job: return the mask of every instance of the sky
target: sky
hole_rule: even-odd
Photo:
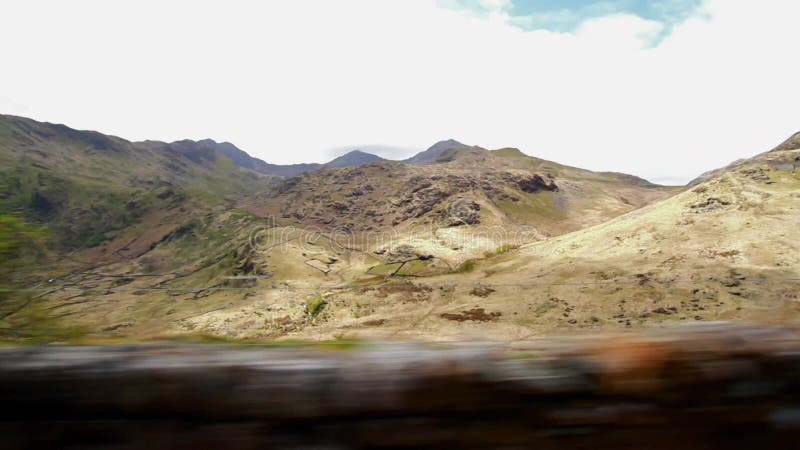
[[[627,172],[661,183],[684,183],[703,172],[770,149],[800,129],[800,64],[797,27],[800,5],[796,0],[331,0],[206,1],[0,0],[0,112],[104,132],[133,140],[212,139],[229,142],[271,163],[321,162],[356,147],[394,158],[406,157],[447,137],[486,148],[517,147],[527,154],[589,169]]]

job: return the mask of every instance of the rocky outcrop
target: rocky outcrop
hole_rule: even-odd
[[[470,199],[464,198],[458,198],[449,204],[445,211],[446,215],[444,222],[445,226],[474,225],[480,223],[480,205]]]
[[[552,177],[533,174],[502,172],[448,174],[435,172],[429,175],[423,171],[400,166],[396,163],[374,163],[366,166],[319,172],[285,181],[276,187],[271,197],[284,199],[280,207],[280,215],[284,218],[293,218],[305,224],[331,228],[341,227],[346,224],[353,224],[356,230],[378,228],[384,225],[398,225],[410,220],[422,218],[432,213],[441,215],[445,226],[474,225],[480,223],[479,213],[480,207],[473,198],[485,197],[494,201],[518,201],[524,193],[553,192],[559,189]]]
[[[314,171],[276,184],[270,190],[238,200],[236,207],[262,217],[278,217],[284,219],[280,224],[306,227],[326,231],[346,229],[358,233],[386,230],[391,227],[408,228],[433,225],[455,226],[477,224],[479,219],[475,207],[451,215],[448,210],[458,198],[467,198],[492,212],[490,221],[499,225],[543,227],[543,232],[549,234],[574,230],[578,223],[587,226],[587,218],[596,214],[584,215],[578,209],[585,208],[595,210],[603,203],[618,204],[621,196],[626,209],[632,210],[670,193],[640,179],[619,174],[593,173],[563,166],[557,172],[546,161],[528,157],[521,153],[494,152],[476,147],[443,149],[443,157],[429,163],[414,164],[390,161],[375,161],[355,166]],[[568,226],[554,225],[556,218],[565,218],[564,222],[577,222]],[[613,215],[616,208],[604,208],[604,215]],[[572,202],[579,197],[582,202]]]
[[[724,199],[710,197],[703,201],[695,204],[691,205],[691,209],[695,212],[699,212],[702,213],[715,211],[723,208],[730,205],[730,202]]]
[[[557,191],[558,187],[551,177],[546,178],[537,174],[527,176],[514,178],[514,180],[521,191],[528,193],[533,193],[541,191]]]

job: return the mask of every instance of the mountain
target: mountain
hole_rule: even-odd
[[[0,207],[19,212],[29,222],[45,226],[56,243],[48,262],[16,276],[17,283],[49,287],[36,300],[36,315],[24,294],[0,304],[0,330],[39,326],[26,319],[43,313],[61,327],[81,329],[95,336],[151,337],[155,335],[197,333],[242,338],[332,338],[344,336],[450,338],[473,332],[486,336],[520,336],[585,319],[576,308],[592,308],[591,316],[610,325],[607,302],[624,299],[633,306],[645,301],[643,295],[623,284],[618,295],[596,282],[637,275],[655,279],[646,261],[636,260],[651,245],[636,240],[676,236],[664,253],[682,252],[681,239],[691,241],[702,231],[675,228],[674,219],[643,221],[612,235],[592,230],[608,230],[688,194],[677,188],[659,186],[626,174],[593,172],[529,156],[514,148],[491,150],[445,143],[434,149],[435,159],[423,165],[384,160],[362,152],[352,152],[324,170],[306,171],[292,178],[261,174],[262,163],[232,145],[208,140],[134,143],[98,133],[5,116],[0,121]],[[721,194],[696,201],[698,210],[734,204]],[[631,247],[623,257],[601,254],[620,241]],[[593,284],[572,287],[573,271]],[[779,152],[770,157],[783,161],[790,152]],[[721,248],[720,255],[737,255]]]
[[[65,327],[78,326],[100,336],[150,336],[163,333],[203,333],[236,337],[279,337],[306,336],[320,329],[328,337],[351,326],[371,332],[396,332],[395,324],[411,329],[409,319],[438,303],[439,294],[459,303],[473,301],[469,290],[433,290],[408,283],[393,287],[399,281],[458,283],[489,255],[513,254],[517,246],[547,239],[602,222],[671,195],[678,191],[619,174],[596,173],[524,155],[517,149],[484,150],[478,147],[459,147],[441,151],[437,163],[419,164],[385,161],[307,172],[292,178],[270,180],[256,190],[242,191],[220,204],[162,205],[138,220],[106,232],[103,238],[72,253],[69,259],[35,272],[54,286],[71,286],[70,290],[55,290],[40,299],[39,306],[59,313],[54,316]],[[154,152],[164,158],[185,161],[205,170],[211,159],[199,156],[197,163],[178,150]],[[213,168],[226,161],[243,173],[261,174],[237,167],[230,159],[217,155]],[[327,306],[310,321],[310,310],[319,311],[321,301]],[[384,322],[392,325],[381,327],[357,324]]]
[[[252,157],[232,144],[227,142],[219,143],[209,139],[194,141],[186,139],[169,143],[157,141],[144,141],[139,144],[148,148],[162,152],[168,152],[185,157],[197,163],[201,163],[204,161],[213,161],[219,155],[225,156],[239,166],[253,170],[266,163],[258,159]]]
[[[226,157],[239,166],[248,169],[264,174],[290,178],[297,176],[303,173],[328,168],[338,168],[385,160],[378,156],[358,150],[351,151],[324,164],[313,163],[285,165],[270,164],[260,159],[253,157],[229,142],[218,143],[213,140],[206,139],[201,141],[184,140],[168,143],[157,141],[144,141],[139,144],[153,150],[181,155],[200,164],[204,161],[211,161],[218,155]]]
[[[579,329],[671,326],[679,323],[717,320],[789,324],[799,324],[800,230],[796,225],[800,219],[800,145],[790,140],[773,150],[722,169],[692,188],[667,199],[603,223],[540,242],[526,245],[515,251],[480,261],[470,273],[459,277],[458,284],[487,283],[494,291],[479,303],[485,310],[503,314],[492,327],[495,337],[523,332],[524,326],[545,333]],[[429,315],[458,313],[458,308],[441,304],[428,310]],[[430,328],[435,321],[429,320],[417,326]],[[445,277],[430,282],[445,282]]]
[[[413,164],[383,160],[362,152],[350,152],[325,170],[307,171],[295,177],[279,178],[260,173],[264,166],[230,144],[202,141],[132,143],[118,138],[20,119],[3,119],[0,155],[6,155],[4,200],[23,200],[27,218],[48,227],[64,249],[48,263],[27,274],[30,283],[44,280],[55,288],[36,301],[62,327],[78,327],[96,335],[149,336],[165,333],[203,333],[239,337],[289,337],[321,330],[328,336],[359,323],[392,324],[386,327],[355,325],[371,332],[395,332],[424,309],[414,304],[438,305],[440,294],[459,302],[471,302],[470,291],[432,290],[412,284],[391,287],[398,280],[467,280],[487,256],[515,253],[516,246],[548,239],[606,221],[678,192],[623,174],[596,173],[527,156],[516,149],[488,150],[445,143],[434,149],[435,163]],[[26,305],[24,295],[0,307],[0,327],[13,328],[28,315],[14,314]],[[65,231],[81,223],[88,228],[72,234]],[[23,180],[9,176],[35,169]],[[328,290],[326,286],[375,286]],[[60,183],[75,187],[59,190]]]
[[[368,163],[380,161],[384,161],[384,159],[376,155],[357,150],[354,150],[336,158],[322,166],[322,168],[339,168],[351,166],[355,166]]]
[[[444,152],[453,148],[463,148],[468,146],[452,139],[440,141],[429,148],[403,161],[404,162],[412,164],[425,164],[435,162],[439,159]]]
[[[782,152],[800,149],[800,132],[793,135],[770,152]]]
[[[394,250],[395,270],[392,283],[361,280],[351,289],[319,290],[326,303],[325,309],[307,325],[294,325],[271,334],[299,339],[359,338],[444,340],[485,339],[528,340],[542,335],[636,328],[659,328],[704,321],[729,321],[796,326],[800,323],[800,229],[796,225],[800,220],[800,146],[790,140],[773,150],[727,167],[688,190],[673,191],[673,195],[585,228],[563,217],[564,231],[571,226],[575,230],[516,246],[503,245],[477,256],[460,250],[461,262],[448,272],[425,270],[413,256],[430,252],[436,261],[446,260],[448,255],[434,244],[452,239],[451,228],[437,228],[430,240],[421,232],[401,241],[412,249]],[[188,324],[224,334],[259,335],[255,329],[248,332],[247,319],[256,306],[243,304],[228,310],[224,316],[190,319]],[[564,169],[552,175],[558,191],[541,191],[532,195],[551,198],[569,186],[584,194],[607,182],[587,183],[590,172],[573,179],[580,169]],[[475,148],[458,150],[446,156],[449,162],[417,167],[444,167],[449,174],[461,160],[464,165],[487,161],[494,172],[502,170],[495,160]],[[511,167],[523,167],[525,161],[540,174],[560,167],[552,163],[520,157],[516,150],[508,149],[488,153],[512,159]],[[493,234],[459,234],[458,244],[467,246]],[[584,213],[603,203],[596,198],[582,205],[573,203],[572,207]],[[497,179],[490,179],[491,184],[507,190]],[[489,207],[483,202],[481,213]]]
[[[151,149],[163,152],[169,152],[183,156],[199,163],[205,160],[212,160],[218,155],[224,156],[239,166],[248,169],[264,174],[285,177],[293,177],[305,172],[321,169],[323,164],[303,164],[279,165],[267,163],[260,159],[251,156],[231,143],[226,142],[218,143],[209,139],[199,141],[185,140],[168,143],[157,141],[144,141],[139,144]]]
[[[763,159],[768,157],[765,153],[778,153],[784,156],[791,155],[790,151],[800,149],[800,132],[793,135],[789,138],[773,149],[749,159],[740,159],[722,168],[712,170],[702,174],[698,177],[688,183],[688,186],[696,186],[726,172],[730,172],[738,168],[752,164],[754,161]],[[782,162],[784,169],[797,164],[797,160],[791,158]],[[774,162],[774,158],[770,159]]]
[[[0,115],[0,213],[15,213],[32,222],[46,224],[56,247],[81,248],[102,241],[151,215],[178,214],[177,210],[204,210],[221,206],[236,197],[265,188],[275,179],[240,167],[227,158],[218,158],[206,148],[203,152],[181,152],[186,145],[176,145],[176,151],[165,151],[92,131],[81,131],[57,124],[43,123],[20,117]]]
[[[341,227],[352,232],[366,232],[392,227],[417,227],[458,221],[452,205],[471,201],[476,216],[467,221],[470,225],[524,227],[541,236],[553,236],[601,222],[667,196],[677,190],[654,185],[635,177],[610,173],[596,173],[530,157],[515,149],[489,151],[475,147],[449,148],[440,154],[438,163],[421,165],[384,161],[340,169],[306,173],[298,178],[276,185],[275,189],[243,197],[237,206],[258,216],[278,218],[279,222],[329,230]]]

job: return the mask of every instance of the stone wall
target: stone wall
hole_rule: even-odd
[[[800,341],[795,330],[709,324],[640,334],[590,336],[505,343],[459,343],[436,347],[410,343],[364,343],[348,349],[332,347],[158,344],[95,346],[14,347],[0,349],[0,448],[275,448],[300,449],[404,448],[671,449],[800,449]]]

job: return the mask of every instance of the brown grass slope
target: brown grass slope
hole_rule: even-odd
[[[414,285],[428,280],[450,284],[469,277],[473,260],[492,255],[513,254],[515,245],[547,238],[592,225],[669,196],[676,189],[660,187],[627,175],[589,172],[526,156],[514,148],[491,151],[473,147],[446,150],[435,163],[412,165],[395,162],[370,163],[355,167],[322,170],[284,181],[275,188],[241,198],[233,211],[205,215],[175,229],[153,226],[130,243],[123,239],[110,242],[110,249],[124,244],[123,259],[111,260],[94,270],[52,275],[60,286],[72,286],[46,295],[40,302],[63,323],[78,326],[96,335],[147,337],[167,333],[203,333],[239,338],[327,338],[364,332],[385,336],[445,337],[477,322],[484,327],[503,326],[508,316],[478,307],[496,297],[490,289],[457,288],[433,289]],[[337,242],[338,235],[352,240]]]
[[[523,339],[544,334],[586,332],[601,329],[668,326],[699,321],[742,321],[762,323],[797,324],[800,320],[800,230],[796,225],[800,217],[800,147],[795,140],[722,171],[692,189],[598,225],[474,260],[465,271],[399,283],[324,293],[328,306],[309,322],[288,331],[287,336],[295,338],[414,338],[430,340],[469,339]],[[237,314],[246,315],[246,309],[227,315],[231,323],[243,323]],[[193,320],[198,327],[215,322],[212,316]]]
[[[488,283],[496,290],[479,303],[481,307],[501,313],[504,334],[524,334],[526,328],[541,331],[563,328],[581,328],[647,326],[709,320],[741,320],[772,323],[797,323],[800,319],[800,231],[796,225],[800,219],[800,144],[788,142],[775,150],[743,162],[676,196],[596,226],[523,247],[516,251],[490,258],[477,264],[472,272],[452,280],[461,283]],[[446,282],[453,278],[443,277],[435,281]]]

